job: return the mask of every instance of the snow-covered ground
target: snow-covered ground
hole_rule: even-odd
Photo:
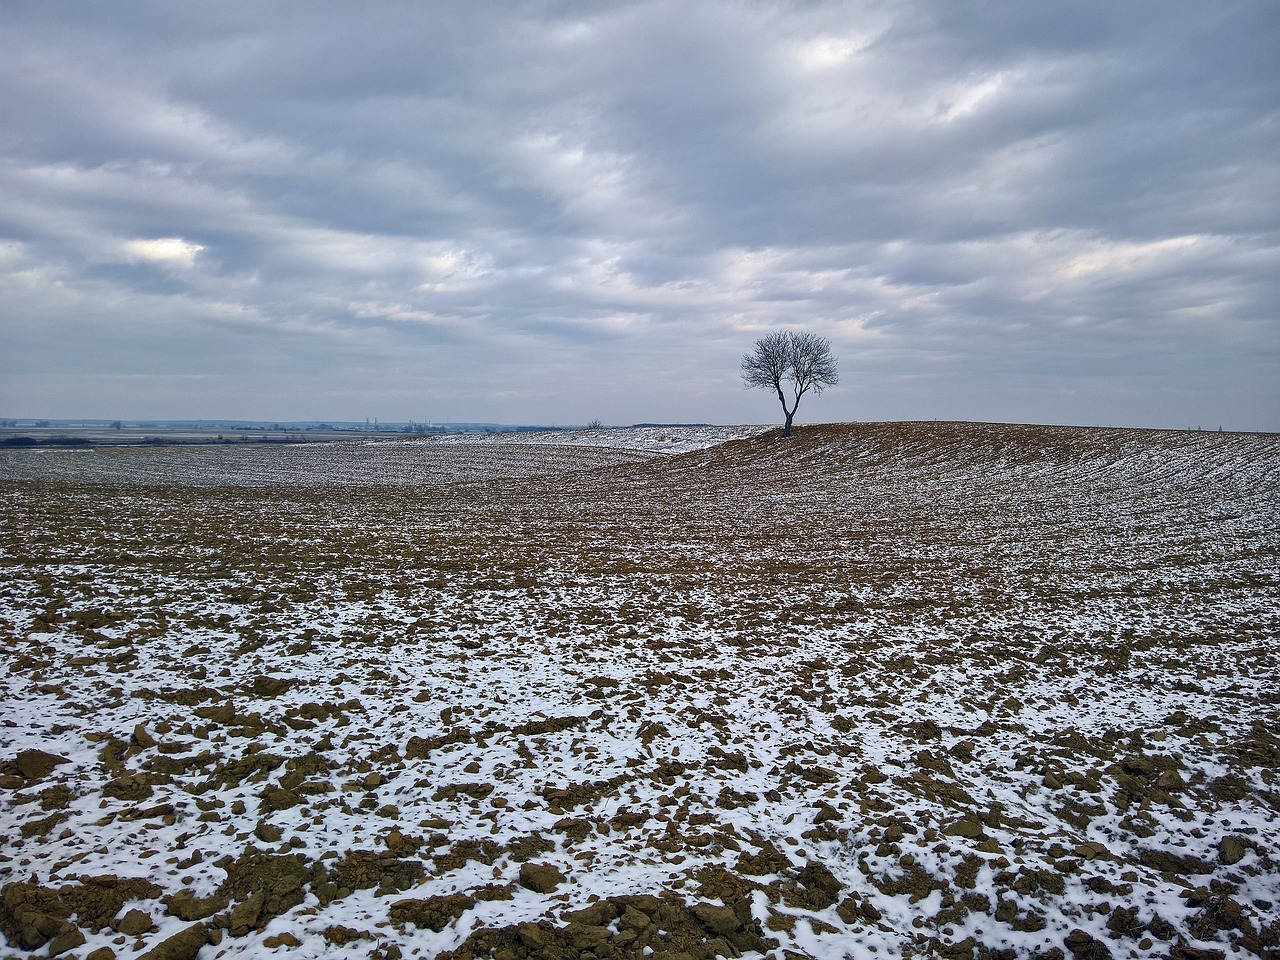
[[[599,428],[527,432],[446,434],[428,436],[419,441],[430,444],[551,444],[596,447],[668,454],[683,453],[704,449],[727,441],[755,436],[773,428],[767,426],[751,425],[726,426],[710,425]]]
[[[557,442],[461,442],[0,454],[0,615],[6,671],[0,679],[0,924],[12,957],[57,950],[74,957],[405,957],[1026,957],[1272,956],[1280,947],[1280,441],[1275,436],[942,424],[806,427],[788,442],[756,434],[675,457]]]

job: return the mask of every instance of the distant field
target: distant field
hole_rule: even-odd
[[[400,435],[401,431],[305,428],[249,426],[239,427],[211,427],[190,425],[156,424],[145,425],[127,424],[117,429],[104,423],[75,424],[62,422],[48,425],[0,426],[0,448],[30,443],[48,446],[170,444],[200,445],[215,444],[313,443]]]
[[[925,423],[806,426],[793,437],[643,436],[523,443],[419,442],[0,453],[0,634],[5,650],[0,709],[0,956],[231,957],[527,958],[1176,957],[1280,956],[1280,438],[1273,435]]]
[[[644,460],[651,457],[702,449],[729,440],[761,433],[761,427],[694,427],[690,428],[634,428],[532,432],[449,434],[417,438],[392,438],[189,446],[181,444],[131,444],[123,448],[81,447],[0,448],[0,480],[221,486],[303,485],[310,486],[414,485],[549,476]]]

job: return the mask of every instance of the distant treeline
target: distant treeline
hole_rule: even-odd
[[[38,438],[27,436],[17,436],[0,439],[0,448],[81,447],[135,445],[170,446],[233,445],[246,444],[290,444],[323,442],[325,441],[296,435],[274,436],[198,438],[176,438],[146,437],[138,440],[124,439],[114,439],[104,442],[83,437],[65,436]]]
[[[92,446],[93,442],[87,438],[67,436],[61,436],[39,439],[28,436],[16,436],[0,439],[0,447],[17,447],[21,448],[45,446],[70,447]]]

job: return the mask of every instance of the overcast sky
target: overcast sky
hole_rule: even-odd
[[[776,398],[743,388],[737,363],[756,338],[773,329],[811,330],[832,340],[843,382],[802,404],[798,421],[948,419],[1280,430],[1280,7],[1273,0],[805,2],[279,3],[5,2],[0,14],[0,416],[437,420],[554,423],[664,421],[771,422],[781,417]]]

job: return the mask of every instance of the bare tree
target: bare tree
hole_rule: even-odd
[[[757,340],[752,351],[742,357],[741,366],[743,379],[748,387],[758,387],[775,390],[785,416],[784,437],[790,436],[793,419],[802,396],[811,390],[820,395],[824,388],[838,383],[837,358],[832,355],[830,342],[825,338],[807,332],[775,331]]]

